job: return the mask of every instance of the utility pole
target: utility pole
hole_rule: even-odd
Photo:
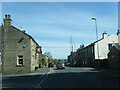
[[[70,62],[73,63],[73,44],[72,35],[70,38],[70,43],[71,53],[70,51],[71,56],[70,59],[71,57]]]
[[[72,37],[71,35],[70,40],[71,52],[73,52],[73,42]]]
[[[98,36],[97,23],[97,19],[93,17],[93,18],[91,19],[95,21],[96,33],[96,37],[97,43],[96,41],[97,46],[97,50],[98,60],[98,67],[100,70],[100,66],[99,55],[99,49],[98,40]]]

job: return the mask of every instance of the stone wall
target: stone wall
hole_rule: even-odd
[[[8,28],[4,27],[4,51],[2,52],[4,52],[3,56],[4,54],[3,58],[4,56],[3,61],[3,73],[10,73],[8,74],[12,73],[10,74],[15,73],[27,73],[31,71],[30,68],[30,59],[31,61],[30,54],[30,38],[21,31],[20,31],[15,28],[11,26],[11,27]],[[23,62],[24,63],[23,66],[17,66],[17,56],[19,55],[23,55],[24,58],[22,59],[24,59]],[[19,41],[23,38],[24,38],[21,42]]]

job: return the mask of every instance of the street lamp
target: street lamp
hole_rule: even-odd
[[[96,41],[97,45],[97,49],[98,61],[98,68],[100,68],[99,55],[99,48],[98,41],[98,37],[97,24],[97,20],[95,17],[91,18],[91,19],[95,21],[96,31],[96,37],[97,43]]]

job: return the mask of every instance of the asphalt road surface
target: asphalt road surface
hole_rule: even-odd
[[[55,68],[44,68],[44,73],[40,73],[42,72],[39,70],[38,70],[32,74],[26,75],[13,76],[3,77],[2,84],[3,89],[6,88],[120,88],[120,84],[119,77],[115,77],[114,75],[110,75],[99,71],[92,68],[88,68],[74,67],[65,67],[65,69],[58,69],[58,70]]]

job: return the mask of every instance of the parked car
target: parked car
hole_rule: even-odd
[[[70,62],[68,62],[64,65],[69,66],[70,66]]]
[[[39,65],[36,65],[35,68],[36,71],[39,67]]]
[[[80,65],[80,63],[78,62],[74,62],[73,65],[73,67],[79,67]]]
[[[75,61],[73,62],[71,62],[70,65],[72,67],[80,67],[80,63]]]
[[[74,66],[74,62],[71,62],[69,66],[73,67]]]
[[[60,62],[56,64],[57,69],[65,69],[65,64],[62,62]]]
[[[49,63],[48,66],[49,67],[54,67],[54,64],[53,63]]]

